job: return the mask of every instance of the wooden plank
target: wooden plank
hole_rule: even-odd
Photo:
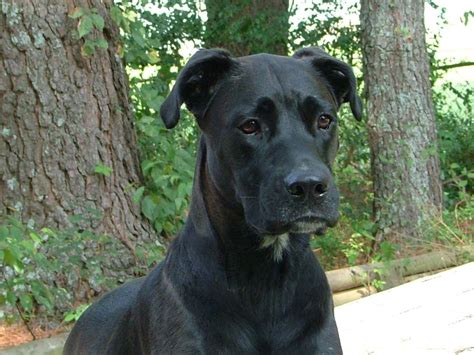
[[[443,269],[427,272],[405,276],[404,279],[403,277],[404,283],[413,281],[424,277],[433,275],[437,273],[449,270],[450,268],[446,268],[448,269]]]
[[[343,348],[345,354],[380,354],[385,355],[398,354],[474,354],[474,262],[411,282],[335,308],[335,313]]]

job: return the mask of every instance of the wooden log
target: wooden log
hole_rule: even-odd
[[[367,264],[335,270],[330,271],[326,272],[327,277],[331,288],[333,293],[335,293],[356,288],[364,284],[364,283],[368,284],[371,277],[369,276],[373,276],[373,271],[376,267],[375,264]]]
[[[359,299],[373,294],[377,293],[377,289],[372,286],[363,286],[352,289],[335,293],[333,295],[334,306],[339,306]],[[420,278],[432,275],[444,271],[446,271],[453,268],[447,268],[449,269],[444,269],[416,274],[407,276],[402,279],[404,283],[410,282]]]
[[[451,251],[437,251],[414,257],[395,260],[389,262],[368,264],[345,268],[326,272],[327,277],[333,293],[351,289],[370,284],[375,279],[380,278],[380,273],[385,275],[382,279],[390,280],[392,279],[396,280],[401,278],[391,276],[398,275],[403,277],[447,268],[460,264],[466,254],[472,256],[474,253],[474,246],[468,246]],[[390,286],[394,286],[390,282]]]
[[[351,302],[369,295],[376,293],[377,291],[374,287],[370,286],[366,287],[361,287],[333,294],[333,297],[334,305],[337,306],[350,302]]]

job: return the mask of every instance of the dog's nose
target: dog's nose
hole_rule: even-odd
[[[284,180],[285,186],[289,194],[295,197],[302,198],[321,197],[327,192],[329,183],[329,177],[325,174],[319,174],[314,172],[308,171],[302,171],[298,172],[293,172],[288,175]]]

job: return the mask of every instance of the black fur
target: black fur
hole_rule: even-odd
[[[194,55],[180,74],[174,87],[160,111],[167,128],[177,125],[181,103],[185,103],[195,116],[203,133],[199,145],[190,213],[183,229],[172,244],[164,261],[145,278],[133,281],[108,294],[87,310],[77,323],[67,341],[64,354],[342,354],[333,312],[332,297],[325,274],[309,246],[309,233],[321,233],[336,222],[338,215],[338,193],[333,181],[331,168],[337,149],[337,111],[341,103],[349,102],[356,118],[361,116],[360,101],[356,94],[355,79],[350,67],[318,49],[311,48],[298,51],[292,58],[264,54],[237,58],[222,50],[201,50]],[[290,180],[302,183],[324,182],[325,193],[292,193],[288,186]],[[245,135],[240,128],[249,119],[258,120],[261,132]],[[328,129],[318,129],[317,122],[322,114],[331,115],[332,122]]]

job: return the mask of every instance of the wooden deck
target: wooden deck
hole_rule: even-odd
[[[451,354],[461,355],[474,354],[474,261],[438,274],[426,277],[335,308],[337,323],[345,355],[396,355]]]

